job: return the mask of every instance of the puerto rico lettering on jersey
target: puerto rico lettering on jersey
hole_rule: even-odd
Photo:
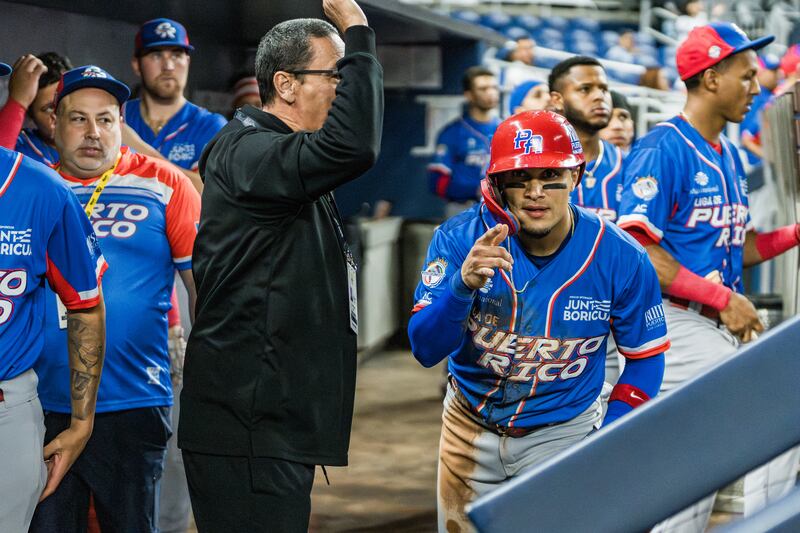
[[[686,120],[679,116],[659,124],[637,142],[625,162],[623,195],[618,223],[620,227],[642,231],[672,255],[679,263],[702,277],[717,271],[724,284],[738,292],[742,292],[743,248],[747,231],[752,229],[748,208],[746,176],[737,151],[723,134],[720,138],[721,153],[717,152]]]
[[[27,288],[27,273],[23,270],[10,270],[8,271],[0,270],[0,324],[4,324],[10,320],[14,309],[14,298],[24,294]]]
[[[643,249],[622,231],[587,210],[571,206],[576,218],[574,234],[556,256],[541,270],[531,261],[515,235],[504,243],[515,261],[512,273],[500,272],[474,293],[461,344],[448,358],[448,368],[463,395],[487,422],[510,427],[525,427],[568,420],[582,412],[597,398],[603,383],[607,338],[613,331],[620,353],[629,358],[647,357],[664,351],[668,345],[661,298],[656,274]],[[415,312],[422,312],[447,290],[475,241],[497,223],[482,203],[443,223],[435,232],[415,295]]]

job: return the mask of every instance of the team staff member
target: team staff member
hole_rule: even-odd
[[[16,71],[10,80],[10,97],[0,113],[0,117],[9,117],[7,108],[17,109],[13,113],[13,118],[6,120],[0,118],[0,145],[11,148],[47,165],[55,165],[58,161],[57,151],[53,139],[53,98],[61,75],[72,67],[69,59],[54,52],[46,52],[37,56],[27,55],[19,60],[22,68]],[[26,112],[35,128],[22,128]]]
[[[144,22],[136,35],[134,55],[131,62],[134,73],[141,79],[141,99],[133,99],[124,104],[123,113],[126,123],[137,135],[126,132],[125,143],[140,152],[153,156],[159,154],[180,168],[191,180],[198,191],[202,192],[202,182],[197,171],[200,156],[206,144],[228,122],[221,115],[211,112],[188,101],[184,95],[187,82],[191,57],[189,53],[194,50],[184,26],[174,20],[160,18]]]
[[[569,194],[580,181],[585,164],[577,134],[563,117],[548,111],[518,113],[501,124],[493,138],[489,174],[484,186],[485,202],[449,220],[436,230],[416,294],[415,313],[408,326],[413,355],[427,368],[447,357],[451,378],[444,409],[439,461],[438,502],[440,532],[474,530],[463,513],[466,504],[584,439],[601,420],[599,396],[603,384],[606,338],[613,331],[627,365],[611,395],[604,424],[609,424],[658,392],[668,343],[656,274],[643,249],[618,228],[590,211],[569,204]]]
[[[37,502],[53,493],[83,449],[92,432],[98,386],[104,359],[105,316],[100,284],[106,265],[89,222],[76,198],[53,171],[19,153],[0,148],[0,303],[0,457],[3,475],[0,481],[0,531],[27,531]],[[70,396],[64,428],[42,450],[37,446],[44,441],[43,409],[37,397],[37,376],[32,367],[43,347],[42,315],[44,311],[45,278],[64,301],[67,326],[64,347],[69,347],[63,363],[70,368],[64,382]],[[0,77],[10,73],[11,67],[0,62]]]
[[[244,107],[208,146],[199,165],[206,185],[194,267],[198,285],[198,316],[188,343],[179,434],[198,531],[307,531],[315,465],[346,465],[355,388],[357,317],[355,265],[332,194],[335,188],[356,178],[374,165],[380,145],[383,112],[382,71],[375,54],[374,34],[354,0],[323,0],[324,12],[344,36],[344,43],[332,25],[317,19],[295,19],[276,25],[262,38],[255,60],[263,108]]]
[[[167,311],[175,268],[179,270],[192,300],[194,292],[191,271],[191,255],[199,212],[199,195],[186,177],[167,163],[121,148],[120,107],[130,93],[127,87],[97,66],[83,66],[64,73],[54,100],[56,119],[55,139],[60,159],[59,174],[85,205],[111,267],[104,280],[108,327],[107,358],[99,391],[94,431],[82,456],[77,460],[57,491],[37,508],[31,527],[32,532],[76,532],[85,530],[90,491],[93,495],[97,516],[102,531],[156,531],[156,501],[167,439],[170,435],[169,410],[172,398],[167,349]],[[69,401],[68,376],[63,364],[64,326],[59,303],[53,297],[44,308],[46,332],[44,350],[35,367],[40,377],[39,392],[45,411],[46,441],[68,424]]]
[[[491,139],[500,121],[495,115],[499,100],[499,87],[494,73],[483,67],[476,66],[468,68],[462,79],[463,94],[466,100],[466,107],[462,116],[446,125],[438,135],[436,153],[433,160],[428,166],[429,185],[433,193],[447,201],[445,213],[447,219],[474,204],[480,198],[480,182],[484,175],[488,164]]]
[[[736,147],[722,134],[728,122],[741,122],[758,91],[756,50],[772,42],[773,36],[750,41],[738,27],[729,23],[714,23],[694,29],[677,50],[678,71],[689,92],[682,114],[657,125],[637,143],[628,158],[619,224],[644,244],[658,274],[672,346],[666,354],[666,367],[662,390],[668,391],[734,355],[739,344],[748,342],[763,329],[753,304],[742,294],[742,268],[761,263],[799,244],[800,227],[793,225],[760,235],[751,228],[748,206],[746,180]],[[765,503],[786,493],[795,483],[797,452],[782,456],[783,467],[762,468],[744,477],[744,514],[750,514]],[[713,496],[658,525],[656,531],[703,531],[711,512]]]

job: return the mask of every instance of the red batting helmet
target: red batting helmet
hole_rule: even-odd
[[[481,188],[486,205],[499,221],[508,225],[511,235],[518,230],[518,224],[514,217],[504,207],[505,203],[494,178],[497,174],[511,170],[533,168],[579,168],[578,183],[580,183],[585,166],[585,160],[581,143],[574,129],[564,117],[553,112],[540,110],[522,112],[508,118],[499,125],[492,138],[488,177],[483,180]]]

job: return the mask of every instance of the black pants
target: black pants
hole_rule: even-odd
[[[171,434],[168,406],[133,409],[96,415],[92,434],[85,448],[53,494],[38,505],[30,527],[30,533],[81,533],[86,531],[90,492],[94,494],[95,508],[102,533],[145,533],[157,531],[159,489],[167,441]],[[46,443],[59,433],[70,426],[70,414],[45,412]]]
[[[266,532],[291,533],[307,533],[311,505],[310,496],[314,478],[314,466],[277,459],[211,455],[183,450],[183,457],[195,521],[199,533]]]

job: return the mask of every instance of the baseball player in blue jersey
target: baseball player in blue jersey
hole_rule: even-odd
[[[482,67],[471,67],[465,72],[462,82],[466,104],[466,108],[462,116],[445,126],[438,136],[435,156],[428,166],[428,178],[431,191],[448,202],[445,211],[446,218],[453,216],[475,203],[480,198],[480,183],[485,174],[488,163],[492,136],[500,121],[494,114],[499,103],[499,90],[495,74]]]
[[[758,92],[756,50],[772,41],[773,36],[751,41],[737,26],[727,23],[714,23],[694,29],[677,51],[677,68],[688,89],[687,101],[682,114],[658,125],[636,143],[627,159],[619,223],[645,245],[658,274],[672,346],[667,353],[662,390],[667,391],[700,374],[733,355],[739,343],[751,341],[763,329],[753,304],[742,294],[742,269],[769,259],[799,244],[800,228],[794,224],[763,235],[753,231],[748,211],[747,184],[738,152],[722,132],[728,121],[741,122]],[[744,486],[744,506],[746,515],[793,487],[798,454],[791,452],[772,464],[746,476]],[[658,525],[656,531],[704,531],[713,503],[714,496]]]
[[[160,18],[144,22],[136,35],[134,56],[131,62],[132,67],[142,84],[141,98],[128,101],[123,108],[125,122],[139,137],[135,136],[128,130],[123,142],[136,150],[153,157],[157,153],[182,169],[198,190],[202,192],[202,184],[197,167],[202,152],[205,146],[228,121],[222,116],[211,112],[188,101],[184,95],[193,47],[184,26],[174,20]]]
[[[92,432],[97,391],[104,357],[104,309],[99,284],[106,265],[89,222],[76,198],[53,171],[19,153],[0,148],[0,461],[3,474],[0,480],[0,531],[17,532],[27,530],[37,502],[53,493],[86,444]],[[37,396],[37,374],[31,369],[43,348],[44,282],[46,278],[66,305],[69,378],[71,413],[67,426],[41,450],[44,439],[43,411]],[[7,75],[11,68],[0,62],[0,75]]]
[[[504,120],[493,137],[488,178],[481,184],[485,201],[451,219],[436,230],[415,296],[416,303],[408,331],[414,356],[427,368],[447,357],[450,381],[444,408],[439,460],[438,503],[440,532],[472,530],[464,514],[465,504],[585,438],[602,420],[598,398],[603,382],[607,338],[612,330],[628,363],[611,395],[605,425],[657,394],[663,370],[663,352],[669,347],[657,278],[644,250],[629,236],[594,213],[569,203],[569,194],[581,180],[585,164],[579,138],[565,118],[548,111],[528,111]]]

